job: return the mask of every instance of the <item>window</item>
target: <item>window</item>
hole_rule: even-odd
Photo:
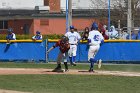
[[[44,6],[49,6],[49,0],[44,0]]]
[[[46,25],[48,26],[49,24],[49,20],[47,19],[40,19],[40,25],[43,25],[41,26]]]
[[[2,21],[0,21],[0,29],[8,29],[8,21],[4,20]]]

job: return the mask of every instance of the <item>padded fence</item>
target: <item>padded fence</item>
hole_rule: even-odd
[[[38,60],[46,61],[46,41],[43,42],[39,41],[34,42],[31,40],[27,40],[21,41],[15,40],[17,41],[14,41],[10,44],[6,44],[6,42],[1,42],[0,47],[0,60],[24,60],[31,61],[29,60],[40,61]]]
[[[129,40],[122,40],[124,41],[118,40],[106,40],[104,44],[100,47],[100,49],[97,54],[95,58],[98,60],[101,59],[105,62],[124,62],[131,63],[129,62],[136,63],[140,63],[140,41],[138,40],[133,40],[135,41]],[[77,62],[87,62],[88,58],[88,51],[86,43],[80,43],[78,46],[77,54],[76,59]],[[48,58],[49,61],[56,61],[58,53],[59,53],[59,48],[57,48],[53,50],[49,53]],[[51,41],[51,39],[49,43],[48,41],[48,48],[49,48],[55,44],[55,41]]]
[[[39,60],[46,62],[46,61],[51,62],[57,61],[56,60],[59,52],[59,48],[56,48],[53,50],[47,55],[46,54],[46,50],[51,47],[55,44],[57,40],[48,40],[48,42],[46,41],[37,41],[35,42],[31,40],[19,40],[21,41],[15,40],[17,41],[14,41],[10,44],[6,44],[6,41],[1,41],[0,48],[0,60],[25,60],[29,61],[32,60],[37,61],[41,61]],[[102,59],[105,62],[127,62],[140,63],[140,41],[138,40],[133,40],[135,41],[129,40],[122,41],[118,40],[106,40],[104,44],[102,45],[95,58],[98,60],[98,59]],[[80,43],[79,43],[77,52],[76,61],[79,62],[87,62],[88,58],[88,53],[87,44],[82,42]]]

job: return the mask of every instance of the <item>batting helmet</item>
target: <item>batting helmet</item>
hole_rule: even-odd
[[[36,31],[36,34],[39,35],[41,33],[38,31]]]
[[[92,25],[91,29],[94,30],[98,30],[98,25],[95,21]]]
[[[61,42],[64,43],[65,43],[69,40],[68,37],[64,36],[61,37]]]
[[[9,32],[13,32],[13,29],[12,28],[8,28],[7,32],[8,31]]]
[[[73,27],[71,24],[70,29],[74,29],[74,25]]]

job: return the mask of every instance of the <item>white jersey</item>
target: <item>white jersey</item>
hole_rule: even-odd
[[[100,32],[96,30],[93,30],[89,32],[89,34],[88,39],[92,41],[88,43],[90,44],[88,45],[96,45],[94,46],[99,45],[100,45],[101,41],[105,39],[104,38]]]
[[[78,42],[81,38],[82,37],[78,34],[80,33],[75,32],[71,33],[73,32],[68,32],[64,35],[67,37],[68,37],[70,45],[71,44],[77,44]]]

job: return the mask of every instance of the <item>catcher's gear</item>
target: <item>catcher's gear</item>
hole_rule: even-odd
[[[98,30],[98,25],[95,21],[92,25],[91,29],[94,30]]]

